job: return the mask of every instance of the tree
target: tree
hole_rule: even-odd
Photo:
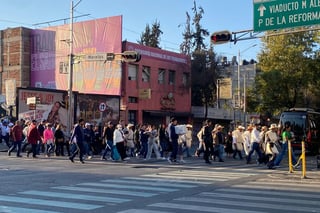
[[[192,35],[192,33],[190,21],[190,16],[188,12],[186,12],[186,16],[187,18],[185,26],[185,31],[182,33],[183,37],[183,41],[181,45],[180,44],[180,49],[181,53],[188,55],[192,54],[191,53],[191,45],[192,39],[191,41]]]
[[[309,99],[315,80],[320,78],[313,75],[316,66],[315,61],[314,49],[315,47],[315,33],[311,31],[295,33],[284,33],[282,30],[278,36],[268,36],[262,40],[263,44],[263,50],[258,56],[259,64],[262,74],[257,77],[255,90],[256,92],[255,96],[256,103],[261,102],[255,106],[256,111],[267,110],[273,113],[294,107],[311,107]]]
[[[214,52],[212,46],[208,51],[206,44],[204,43],[205,37],[209,36],[208,30],[202,28],[201,24],[201,20],[203,16],[204,12],[203,7],[197,7],[195,0],[192,10],[194,15],[192,19],[192,26],[194,26],[194,29],[191,28],[190,20],[191,20],[189,13],[185,13],[187,17],[185,30],[183,34],[183,42],[180,46],[181,52],[187,54],[191,55],[192,60],[191,64],[192,86],[192,106],[205,106],[205,117],[207,117],[208,106],[213,106],[216,99],[216,88],[217,70],[216,55]]]
[[[145,31],[141,34],[140,38],[140,42],[139,40],[138,43],[143,45],[158,48],[160,48],[160,37],[163,33],[160,28],[160,22],[159,22],[156,20],[152,25],[151,29],[148,23],[146,26]]]

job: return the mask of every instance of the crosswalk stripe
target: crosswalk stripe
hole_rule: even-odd
[[[142,186],[124,185],[108,184],[102,183],[81,183],[76,185],[85,186],[93,186],[109,188],[126,189],[130,189],[147,190],[151,191],[168,192],[173,192],[178,190],[176,189],[172,189],[160,187],[152,187]]]
[[[149,177],[166,178],[173,178],[177,179],[182,180],[185,182],[187,180],[192,181],[192,183],[195,183],[197,181],[202,182],[200,183],[211,184],[215,181],[210,177],[192,177],[186,176],[170,175],[170,173],[165,174],[163,173],[158,173],[156,174],[150,174],[144,175],[142,176]]]
[[[284,189],[282,190],[297,191],[305,191],[311,192],[320,191],[320,186],[316,184],[312,185],[308,184],[290,183],[282,183],[284,182],[279,183],[272,181],[274,182],[270,182],[264,181],[262,182],[258,181],[256,182],[252,182],[244,184],[234,185],[235,186],[241,188],[247,188],[274,189],[279,190]]]
[[[296,197],[298,196],[304,198],[309,198],[320,199],[320,195],[316,194],[305,193],[299,192],[299,194],[294,193],[290,192],[278,191],[270,191],[260,190],[246,189],[234,188],[235,187],[231,188],[218,189],[215,191],[222,192],[228,192],[236,194],[241,193],[249,194],[266,195],[284,196],[287,197]]]
[[[102,205],[85,204],[72,202],[56,201],[41,199],[29,198],[13,196],[1,196],[0,194],[0,201],[4,201],[18,203],[23,203],[36,205],[49,206],[59,207],[76,209],[87,210],[91,210],[103,207]]]
[[[32,195],[44,196],[49,197],[61,198],[76,199],[81,200],[98,201],[116,203],[121,203],[131,201],[130,199],[114,198],[110,197],[94,196],[89,195],[73,194],[69,193],[53,192],[33,190],[28,190],[30,191],[19,192],[19,194]]]
[[[318,194],[303,193],[301,192],[297,193],[293,193],[289,191],[288,192],[280,191],[272,191],[260,190],[256,190],[237,188],[221,188],[223,189],[218,189],[215,191],[222,192],[229,192],[235,194],[250,194],[274,196],[294,197],[297,198],[295,197],[305,198],[320,199],[320,195]]]
[[[159,182],[163,182],[175,184],[185,184],[192,185],[196,187],[199,184],[212,184],[212,182],[207,182],[201,181],[203,182],[195,181],[181,180],[169,178],[160,178],[156,175],[146,177],[146,175],[143,175],[143,177],[126,177],[122,179],[136,180],[145,181],[150,181],[150,180]]]
[[[218,198],[228,198],[241,200],[260,201],[262,200],[261,196],[254,195],[254,196],[243,195],[243,193],[240,197],[238,194],[225,194],[220,192],[216,193],[208,192],[204,192],[199,194],[201,196],[211,197]],[[279,202],[295,204],[298,202],[296,200],[280,197],[282,198],[276,197],[263,197],[263,201],[270,202]],[[317,205],[320,203],[317,201],[299,199],[299,202],[310,205]]]
[[[255,211],[236,209],[232,209],[229,207],[225,208],[221,208],[210,206],[197,205],[183,204],[178,204],[166,202],[167,203],[156,203],[148,205],[148,206],[153,207],[157,207],[174,209],[183,210],[187,210],[199,212],[211,212],[219,213],[223,212],[234,213],[267,213],[263,211]],[[224,203],[225,203],[225,201],[221,201]]]
[[[164,181],[160,182],[155,182],[154,180],[150,179],[147,181],[146,180],[142,181],[136,181],[128,179],[124,180],[123,179],[119,180],[112,180],[108,179],[110,180],[103,180],[100,182],[109,183],[127,183],[137,185],[143,185],[160,186],[172,187],[181,188],[192,188],[196,187],[196,185],[184,184],[173,183],[169,183]]]
[[[250,207],[252,208],[259,207],[259,209],[263,208],[267,209],[271,209],[275,211],[278,210],[287,211],[308,212],[315,212],[315,208],[318,208],[316,207],[313,208],[309,207],[303,207],[296,205],[287,205],[287,203],[283,204],[275,203],[277,202],[269,203],[264,203],[262,202],[264,198],[260,197],[261,202],[253,202],[249,200],[249,202],[238,201],[241,200],[242,196],[238,196],[237,200],[233,200],[227,204],[229,210],[230,206],[239,207]],[[181,201],[189,202],[208,203],[213,204],[220,205],[226,202],[226,200],[224,199],[218,199],[218,197],[211,199],[200,197],[187,197],[182,197],[184,198],[179,198],[174,200]]]
[[[3,213],[10,213],[14,212],[27,213],[62,213],[60,212],[54,211],[42,210],[26,208],[17,207],[7,206],[0,206],[0,212]]]
[[[234,179],[241,178],[245,178],[250,176],[251,175],[246,173],[244,174],[229,172],[209,172],[200,174],[196,172],[192,172],[186,171],[187,172],[173,171],[169,171],[171,172],[167,172],[152,174],[147,174],[142,176],[148,177],[167,178],[174,178],[182,180],[192,180],[207,183],[207,184],[211,184],[215,182],[222,182]],[[207,181],[212,181],[210,182]]]
[[[116,213],[169,213],[171,212],[163,211],[155,211],[151,210],[135,209],[130,209],[126,210],[118,212]]]
[[[122,195],[126,195],[138,197],[151,197],[156,195],[158,195],[154,193],[140,192],[134,191],[116,190],[110,190],[95,188],[78,187],[66,186],[56,186],[58,187],[53,187],[51,188],[57,189],[74,191],[89,192],[96,193],[113,194]]]

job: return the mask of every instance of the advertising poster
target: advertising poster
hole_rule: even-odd
[[[87,94],[77,94],[77,120],[82,117],[85,121],[95,125],[96,124],[103,126],[106,122],[111,121],[115,123],[119,122],[120,116],[120,98],[116,96],[95,95]]]
[[[121,81],[121,64],[119,60],[109,61],[108,62],[96,60],[86,60],[86,56],[94,55],[98,53],[121,53],[122,49],[122,16],[115,16],[105,18],[73,23],[73,86],[72,90],[81,93],[113,95],[120,95]],[[69,24],[33,30],[31,37],[31,87],[64,90],[68,90],[69,75],[70,35]]]
[[[68,114],[68,96],[66,91],[50,90],[29,89],[23,88],[18,88],[18,119],[32,120],[34,119],[38,121],[46,120],[53,124],[58,123],[62,124],[66,126],[68,121],[67,122]],[[36,106],[36,110],[31,110],[27,103],[27,99],[32,97],[39,97],[40,101]]]

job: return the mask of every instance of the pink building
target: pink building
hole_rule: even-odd
[[[186,122],[190,120],[191,110],[191,76],[190,57],[185,55],[159,49],[136,44],[125,41],[123,44],[123,51],[135,51],[141,53],[141,60],[136,63],[123,63],[123,69],[120,111],[121,109],[121,118],[127,122],[140,123],[146,122],[159,124],[163,122],[167,123],[172,115],[177,117],[180,122]]]

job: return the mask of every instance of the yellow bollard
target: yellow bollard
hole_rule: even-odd
[[[291,147],[291,142],[292,141],[288,140],[288,153],[289,167],[289,173],[293,173],[292,157],[292,155],[291,150],[292,152]]]
[[[305,143],[303,139],[301,143],[302,149],[301,157],[302,159],[302,178],[306,178],[306,164],[305,149]]]

